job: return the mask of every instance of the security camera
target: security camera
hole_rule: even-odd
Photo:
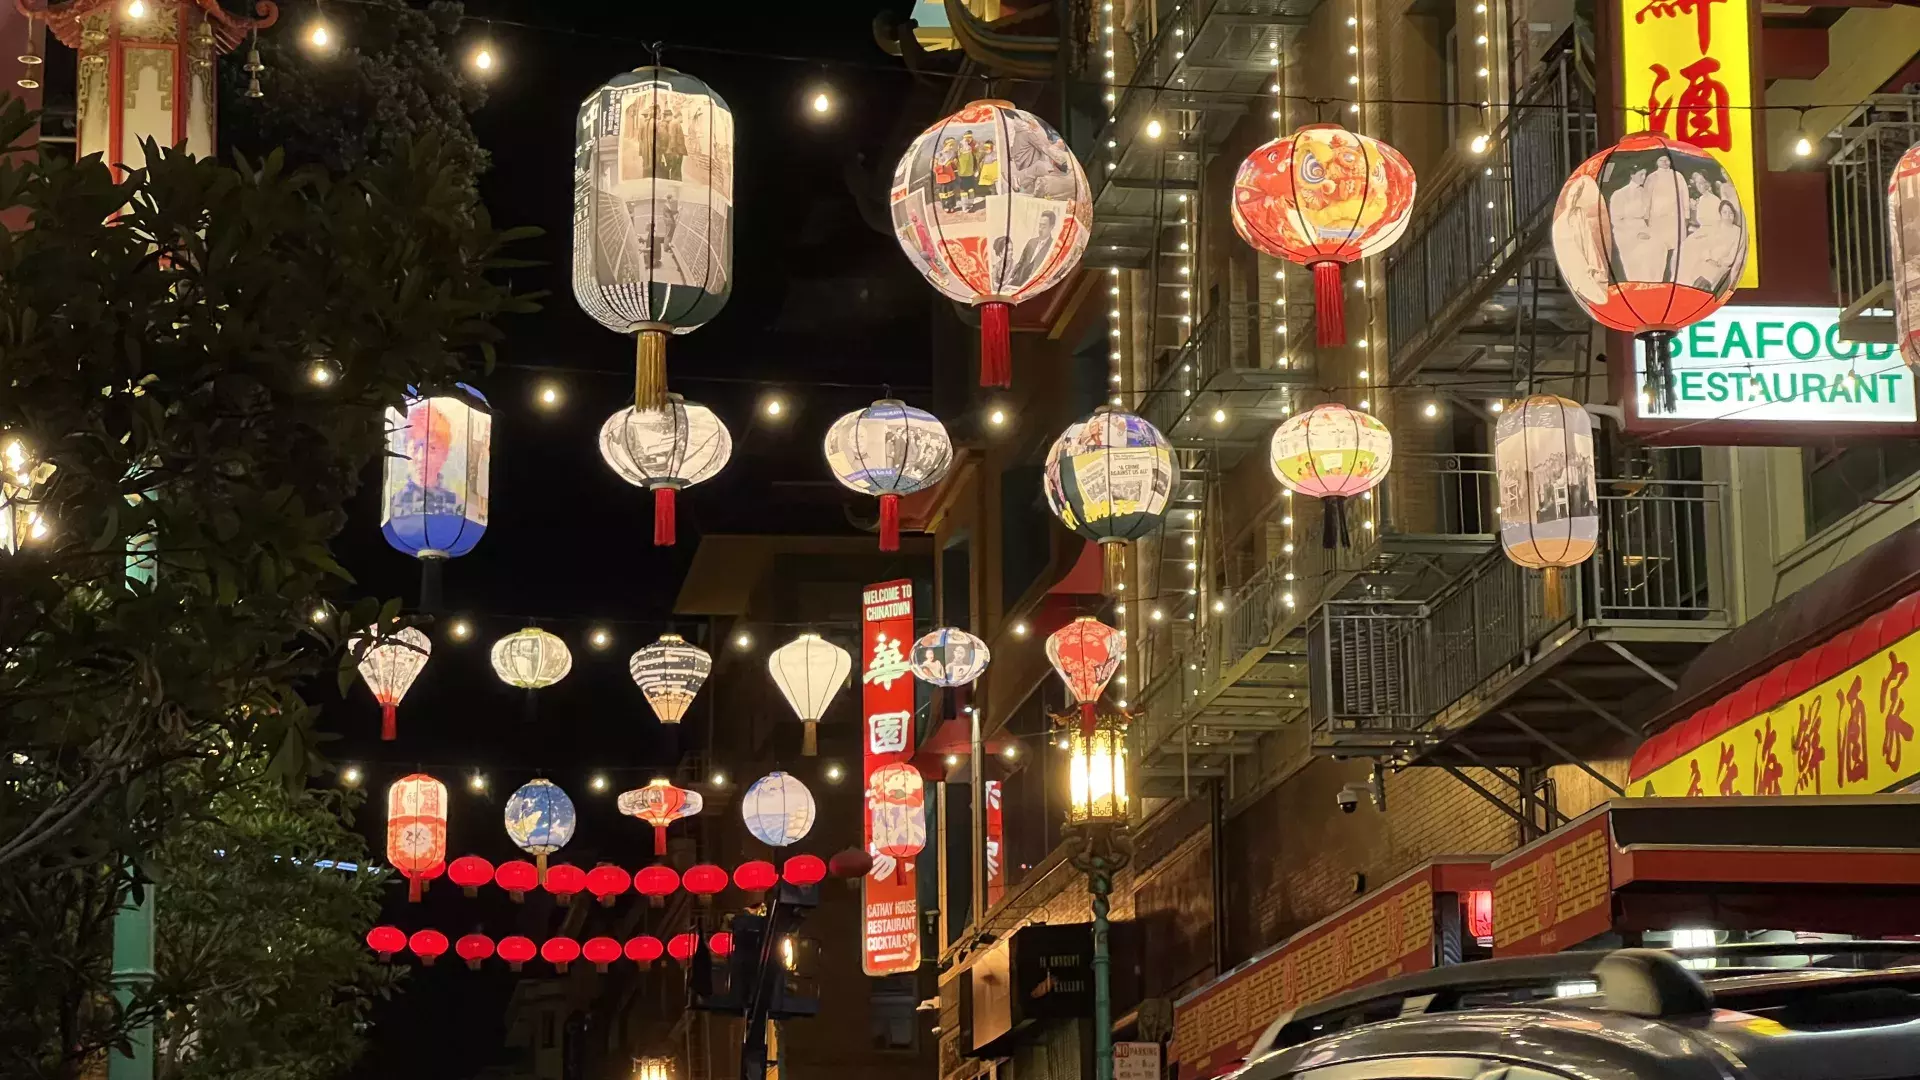
[[[1366,780],[1346,783],[1335,797],[1341,812],[1348,814],[1355,813],[1363,799],[1371,803],[1375,809],[1384,811],[1386,807],[1384,780],[1384,770],[1376,765]]]
[[[1336,796],[1337,804],[1341,812],[1345,814],[1351,814],[1355,813],[1360,802],[1363,785],[1349,783],[1341,788]]]

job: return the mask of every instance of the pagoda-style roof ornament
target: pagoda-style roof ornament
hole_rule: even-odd
[[[214,39],[222,53],[234,51],[252,32],[274,25],[279,15],[278,5],[270,0],[255,0],[252,16],[231,13],[217,0],[174,0],[179,3],[192,4],[203,12],[213,30]],[[56,38],[70,48],[79,49],[82,43],[82,21],[86,16],[115,4],[118,0],[15,0],[16,9],[30,18],[43,19]]]

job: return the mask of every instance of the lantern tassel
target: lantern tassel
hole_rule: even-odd
[[[666,826],[657,824],[654,828],[654,855],[663,857],[667,852],[667,845]]]
[[[655,546],[673,546],[676,541],[676,491],[673,487],[662,486],[654,489],[654,523],[653,542]]]
[[[990,388],[1005,388],[1011,385],[1010,328],[1010,305],[1004,302],[992,301],[980,305],[981,321],[980,356],[980,386]]]
[[[659,330],[640,330],[636,337],[635,408],[644,411],[663,408],[667,402],[666,368],[665,363],[666,334]]]
[[[417,877],[409,877],[408,882],[408,901],[411,903],[419,903],[422,897],[421,880]]]
[[[817,729],[816,721],[808,720],[803,723],[803,733],[802,756],[812,757],[817,755]]]
[[[1672,343],[1677,335],[1671,331],[1652,331],[1639,336],[1647,346],[1648,357],[1646,377],[1643,390],[1653,411],[1670,414],[1676,410],[1675,385],[1672,364]]]
[[[1124,594],[1127,575],[1127,567],[1126,548],[1122,542],[1107,542],[1100,545],[1103,568],[1103,593],[1108,596],[1118,596]]]
[[[892,492],[879,495],[880,510],[879,517],[879,550],[883,552],[897,552],[899,548],[900,524],[899,511],[900,497]]]
[[[1345,497],[1331,496],[1323,499],[1323,548],[1328,550],[1350,546],[1351,542],[1350,533],[1344,511],[1346,501]]]
[[[383,741],[394,741],[397,736],[397,702],[382,702],[382,718],[381,737]]]
[[[1342,267],[1338,262],[1327,261],[1313,264],[1316,329],[1317,343],[1321,346],[1338,346],[1346,344],[1346,338]]]
[[[1084,701],[1080,703],[1081,723],[1081,732],[1084,738],[1091,738],[1097,723],[1097,703],[1093,701]]]

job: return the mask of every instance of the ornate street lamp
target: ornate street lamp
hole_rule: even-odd
[[[1129,812],[1126,733],[1121,716],[1103,712],[1089,729],[1078,717],[1060,717],[1057,722],[1067,735],[1069,755],[1069,802],[1066,825],[1074,850],[1070,861],[1087,876],[1092,900],[1092,966],[1094,985],[1093,1025],[1095,1080],[1112,1080],[1109,932],[1109,899],[1115,874],[1129,863],[1131,853],[1126,834]]]
[[[645,1057],[634,1060],[633,1080],[673,1080],[673,1062],[671,1058],[661,1057]]]

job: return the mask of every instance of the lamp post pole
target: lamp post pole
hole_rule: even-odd
[[[154,885],[133,885],[114,918],[112,982],[114,993],[123,1009],[132,1007],[141,992],[151,985],[156,975],[154,959]],[[129,1032],[127,1052],[113,1051],[108,1060],[108,1080],[154,1080],[153,1030],[151,1024],[142,1024]]]
[[[1093,1047],[1095,1080],[1112,1080],[1113,1073],[1109,926],[1110,897],[1114,875],[1128,864],[1130,855],[1121,844],[1116,828],[1108,825],[1094,825],[1086,828],[1078,847],[1071,857],[1072,864],[1087,876],[1092,908]]]

